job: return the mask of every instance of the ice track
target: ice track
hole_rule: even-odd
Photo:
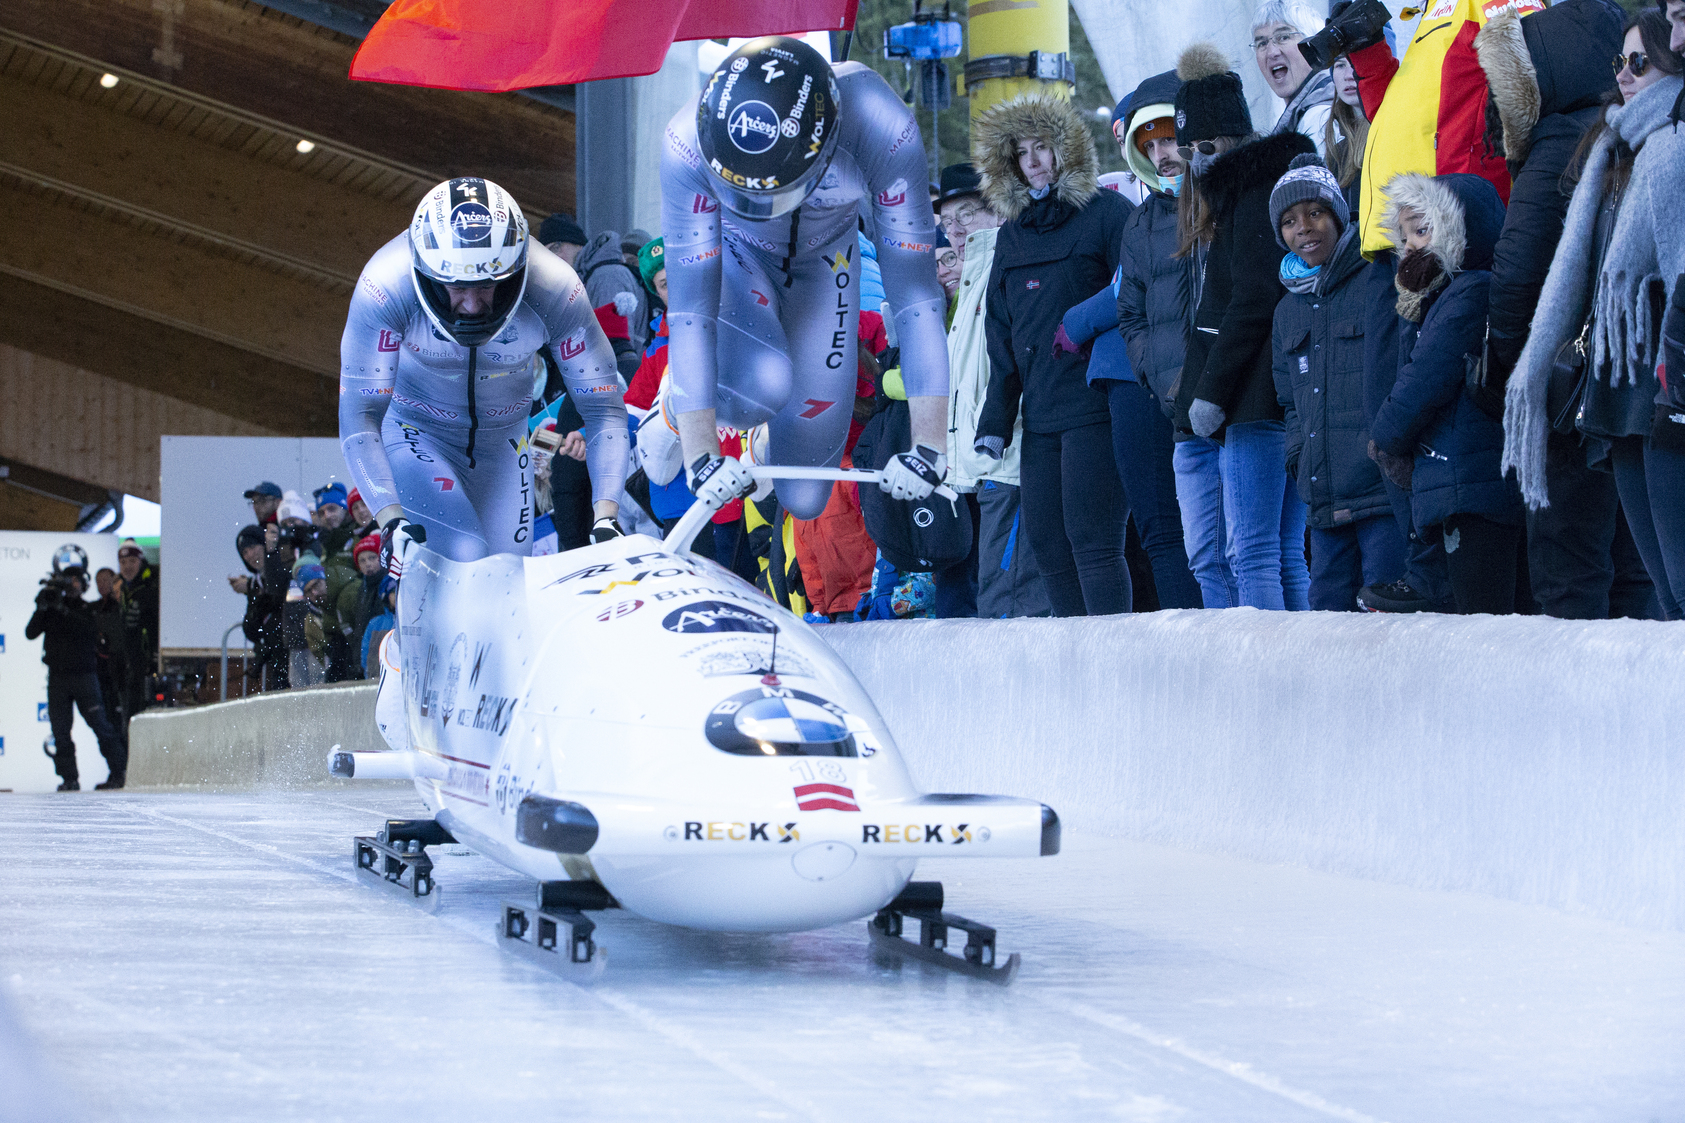
[[[526,892],[523,880],[460,847],[435,848],[443,903],[431,916],[351,879],[350,835],[421,809],[407,789],[233,795],[9,796],[3,806],[9,852],[0,888],[0,1120],[34,1116],[25,1046],[47,1059],[43,1078],[90,1119],[859,1119],[874,1116],[999,1119],[1504,1121],[1685,1120],[1685,933],[1641,931],[1488,897],[1418,890],[1072,833],[1058,859],[980,864],[924,862],[919,875],[944,880],[952,907],[1000,926],[1002,951],[1025,955],[1018,981],[1003,989],[922,966],[874,962],[861,923],[793,936],[724,936],[669,929],[614,912],[598,915],[609,971],[597,985],[574,986],[497,950],[491,934],[499,896]]]

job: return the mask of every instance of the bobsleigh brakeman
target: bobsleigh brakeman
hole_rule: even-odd
[[[870,927],[876,946],[1005,982],[1019,957],[995,964],[993,929],[943,911],[940,882],[910,882],[920,857],[1032,857],[1058,853],[1061,827],[1053,809],[1031,799],[920,792],[870,697],[812,627],[721,566],[687,551],[710,512],[697,503],[663,543],[639,534],[542,558],[501,555],[461,564],[418,546],[405,556],[395,630],[384,649],[377,717],[392,752],[330,754],[331,774],[345,778],[412,778],[433,819],[394,822],[354,843],[358,872],[427,904],[438,900],[427,845],[458,841],[540,882],[535,902],[504,902],[499,933],[513,949],[574,971],[601,969],[586,910],[615,907],[664,924],[738,932],[807,930],[875,914]],[[875,472],[755,467],[761,478],[799,473],[874,480]],[[946,953],[949,929],[967,933],[962,956]],[[900,938],[905,917],[921,920],[920,943]]]

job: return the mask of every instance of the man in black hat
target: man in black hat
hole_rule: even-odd
[[[580,252],[589,241],[583,229],[571,215],[559,212],[549,216],[541,223],[538,233],[538,241],[573,267]]]
[[[962,162],[944,168],[941,173],[936,205],[940,226],[950,242],[957,250],[963,264],[968,236],[978,230],[999,228],[1001,220],[988,209],[981,195],[981,176],[971,162]]]

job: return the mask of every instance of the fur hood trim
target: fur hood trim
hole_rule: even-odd
[[[1078,209],[1085,205],[1098,193],[1098,160],[1093,138],[1081,116],[1066,99],[1039,93],[1025,93],[990,108],[973,124],[973,158],[982,175],[981,194],[991,210],[1007,222],[1015,219],[1032,202],[1027,184],[1018,170],[1015,148],[1021,137],[1033,136],[1045,139],[1054,152],[1058,173],[1052,189],[1059,200]]]
[[[1228,214],[1247,191],[1261,188],[1267,195],[1299,154],[1315,154],[1315,143],[1302,133],[1291,131],[1250,140],[1219,156],[1206,174],[1194,182],[1204,199],[1218,215]]]
[[[1538,74],[1527,46],[1520,16],[1513,7],[1507,7],[1488,19],[1474,39],[1474,46],[1499,115],[1506,159],[1515,163],[1524,160],[1530,147],[1532,134],[1541,114],[1541,96]]]
[[[1381,224],[1395,247],[1404,247],[1405,239],[1399,219],[1400,211],[1407,208],[1424,214],[1430,227],[1429,251],[1435,256],[1448,276],[1461,272],[1467,248],[1467,240],[1464,210],[1456,194],[1448,185],[1424,174],[1406,173],[1395,177],[1383,188],[1386,201]]]
[[[1228,73],[1234,68],[1214,42],[1202,41],[1191,44],[1182,51],[1178,58],[1175,72],[1179,80],[1185,83]]]

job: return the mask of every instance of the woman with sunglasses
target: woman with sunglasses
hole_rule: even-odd
[[[1669,50],[1667,21],[1653,8],[1627,19],[1619,58],[1607,63],[1618,91],[1579,146],[1563,180],[1572,193],[1560,239],[1531,319],[1533,328],[1509,382],[1506,398],[1504,466],[1514,468],[1530,511],[1529,535],[1539,537],[1549,518],[1578,521],[1584,538],[1597,530],[1615,570],[1608,613],[1620,611],[1623,591],[1641,583],[1624,573],[1621,522],[1629,532],[1665,617],[1679,619],[1685,595],[1685,457],[1650,447],[1660,354],[1655,312],[1662,290],[1671,290],[1685,266],[1685,242],[1677,220],[1677,190],[1685,160],[1670,114],[1682,86],[1680,60]],[[1578,399],[1563,372],[1584,339],[1587,368]],[[1556,393],[1551,389],[1553,368],[1558,371]]]
[[[1220,444],[1221,507],[1240,605],[1272,610],[1307,610],[1309,577],[1305,554],[1306,506],[1286,471],[1286,432],[1273,378],[1272,326],[1275,308],[1286,291],[1278,277],[1282,258],[1268,211],[1271,191],[1296,156],[1316,151],[1310,137],[1291,131],[1260,138],[1254,135],[1240,80],[1216,45],[1202,42],[1183,50],[1176,70],[1183,81],[1175,100],[1177,139],[1190,163],[1194,198],[1190,200],[1192,253],[1206,246],[1188,351],[1174,395],[1177,427]],[[1184,523],[1189,523],[1189,497],[1184,499]]]

